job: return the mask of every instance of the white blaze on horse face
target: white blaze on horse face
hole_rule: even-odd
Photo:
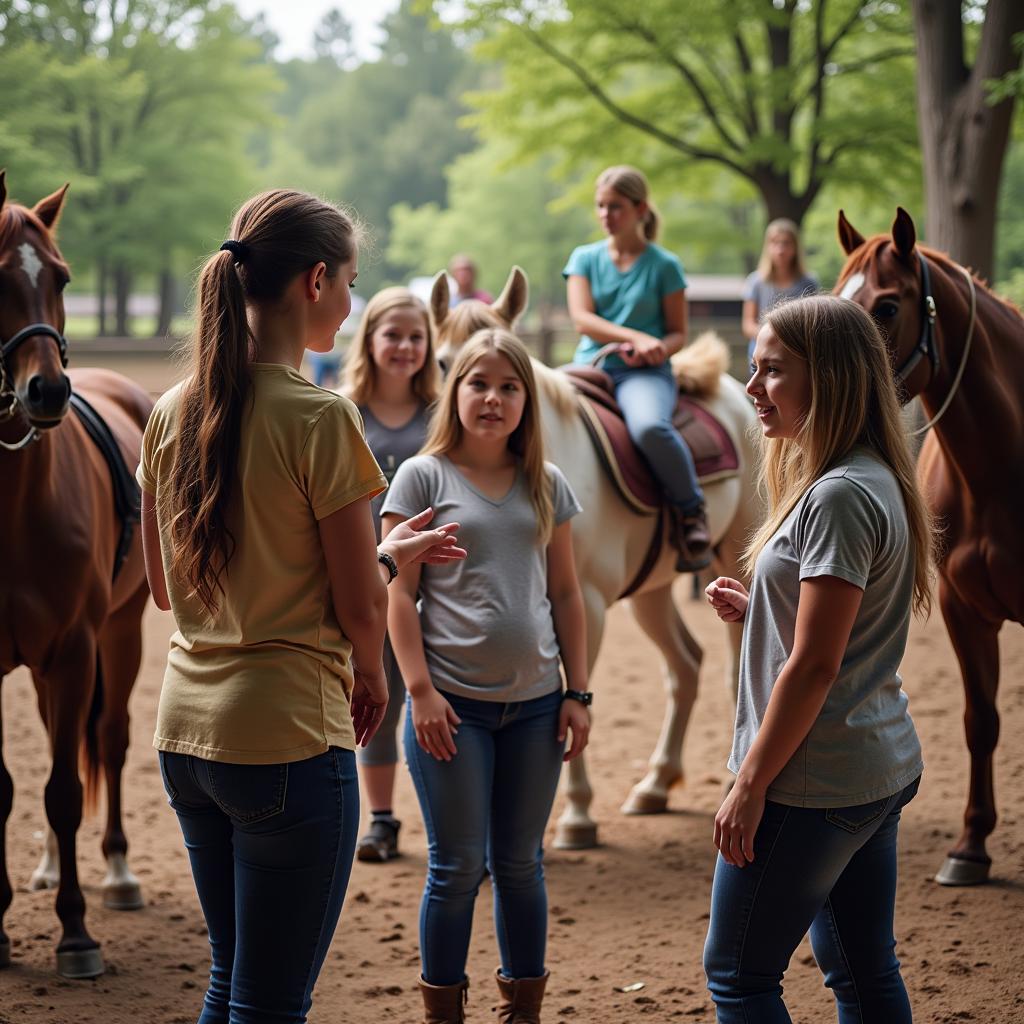
[[[853,297],[863,286],[866,279],[864,274],[859,272],[852,275],[847,281],[840,293],[840,297],[847,299],[853,299]]]
[[[22,269],[28,277],[33,288],[37,287],[37,282],[39,274],[43,267],[36,250],[30,243],[24,242],[17,248],[21,258]]]

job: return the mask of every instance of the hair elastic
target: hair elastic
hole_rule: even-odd
[[[233,254],[237,262],[242,262],[247,256],[249,252],[249,247],[243,242],[230,239],[221,244],[218,251],[228,251]]]

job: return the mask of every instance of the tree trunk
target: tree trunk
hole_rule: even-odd
[[[114,269],[115,305],[115,332],[118,337],[129,337],[131,333],[130,317],[128,304],[131,288],[131,273],[124,264],[118,263]]]
[[[164,269],[159,276],[159,302],[158,319],[154,336],[163,338],[170,335],[175,301],[175,284],[174,277],[169,269]]]
[[[1011,44],[1013,35],[1024,30],[1024,4],[1017,0],[989,0],[985,10],[985,19],[973,69],[965,66],[961,0],[912,0],[917,48],[918,121],[923,155],[926,201],[926,241],[989,280],[993,272],[999,185],[1011,127],[1014,99],[1009,98],[992,107],[986,101],[985,81],[1002,77],[1019,66],[1020,57]]]
[[[550,303],[542,302],[539,307],[539,358],[546,366],[551,366],[554,353],[555,334],[552,326],[551,319],[552,308]]]
[[[800,225],[820,185],[808,188],[803,195],[796,195],[792,188],[788,171],[779,172],[763,166],[754,172],[755,183],[764,204],[768,222],[781,218],[786,218]]]
[[[108,269],[105,257],[100,257],[97,267],[97,285],[98,317],[97,330],[98,336],[103,337],[107,336],[107,299]]]

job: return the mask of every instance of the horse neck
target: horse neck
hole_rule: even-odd
[[[17,521],[29,519],[38,514],[40,497],[50,493],[54,462],[53,444],[54,439],[51,431],[17,452],[0,448],[0,478],[3,482],[3,499],[0,503],[0,521],[8,525]],[[26,422],[18,415],[0,425],[0,440],[10,444],[20,441],[28,429]]]
[[[975,279],[976,313],[971,346],[964,363],[970,318],[970,293],[966,277],[954,267],[943,267],[935,274],[934,291],[938,313],[936,328],[941,363],[938,373],[920,395],[928,421],[938,414],[956,386],[948,406],[934,428],[943,451],[966,477],[986,469],[985,452],[999,450],[998,466],[1005,470],[1010,446],[1014,451],[1020,446],[1023,427],[1020,396],[1011,395],[1011,383],[1024,378],[1024,347],[1019,343],[1024,334],[1024,323],[1019,320],[1014,331],[1013,313]],[[954,381],[963,362],[963,374],[958,386]]]

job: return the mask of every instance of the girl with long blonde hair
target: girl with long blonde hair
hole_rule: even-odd
[[[429,510],[395,529],[377,550],[369,502],[387,483],[366,444],[353,403],[309,383],[299,372],[304,350],[328,351],[351,307],[350,287],[356,276],[358,229],[347,212],[302,192],[275,189],[252,198],[235,214],[230,237],[201,269],[190,376],[159,399],[146,429],[139,473],[146,572],[156,604],[176,619],[157,715],[155,742],[167,796],[181,826],[210,940],[212,964],[200,1022],[306,1019],[316,981],[339,917],[353,856],[359,813],[354,748],[373,737],[388,701],[382,658],[387,606],[386,581],[413,558],[446,560],[456,554],[449,527],[416,533],[431,517]]]
[[[815,957],[835,995],[840,1021],[868,1020],[910,1024],[911,1010],[894,951],[893,925],[899,817],[918,789],[922,767],[921,750],[899,674],[912,613],[929,610],[933,534],[901,425],[896,388],[886,345],[868,312],[846,299],[822,296],[791,301],[771,312],[758,333],[747,387],[762,425],[762,478],[771,511],[746,552],[750,592],[737,580],[719,577],[706,590],[719,617],[744,624],[735,736],[729,766],[737,779],[715,818],[716,867],[704,964],[719,1020],[725,1024],[787,1020],[780,982],[798,942],[809,928]]]
[[[449,373],[423,452],[400,467],[382,509],[385,538],[410,507],[426,500],[443,520],[455,516],[472,557],[446,577],[429,567],[401,574],[389,615],[389,627],[407,690],[405,751],[429,837],[428,874],[420,914],[421,990],[429,1024],[460,1024],[467,982],[465,971],[476,893],[488,869],[494,889],[501,965],[497,973],[501,1020],[537,1020],[545,987],[546,899],[540,846],[563,762],[583,751],[589,732],[585,627],[582,598],[574,570],[570,519],[581,510],[563,474],[544,459],[536,386],[528,352],[514,334],[493,328],[476,332],[460,350]]]
[[[389,287],[375,294],[367,304],[348,352],[342,392],[355,403],[363,419],[366,441],[389,483],[402,463],[420,450],[426,437],[429,409],[437,398],[440,376],[434,353],[433,331],[425,304],[405,287]],[[398,754],[396,736],[405,690],[390,640],[385,638],[384,667],[388,682],[389,700],[386,715],[374,737],[359,752],[359,763],[371,818],[368,829],[357,844],[357,858],[370,863],[387,861],[399,854],[398,839],[401,824],[392,811]],[[380,540],[380,513],[384,498],[382,493],[371,500],[375,529]]]

